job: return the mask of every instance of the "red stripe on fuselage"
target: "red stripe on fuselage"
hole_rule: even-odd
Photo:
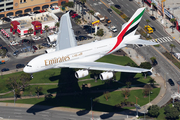
[[[124,29],[119,35],[117,38],[117,41],[115,45],[107,54],[111,52],[119,46],[119,45],[122,41],[124,35],[132,23],[134,21],[132,20]]]

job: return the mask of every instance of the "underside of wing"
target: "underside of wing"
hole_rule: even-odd
[[[97,62],[74,62],[72,63],[62,64],[64,65],[58,67],[65,67],[74,68],[78,68],[91,70],[95,70],[110,71],[125,72],[138,73],[151,71],[148,69],[139,68],[127,66],[123,66],[109,63]]]
[[[73,29],[72,30],[72,25],[70,19],[69,12],[65,13],[67,14],[62,15],[60,22],[60,24],[57,40],[56,47],[56,51],[72,47],[77,46],[77,45]]]

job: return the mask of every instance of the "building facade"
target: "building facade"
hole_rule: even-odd
[[[46,9],[51,6],[52,6],[56,5],[61,6],[62,3],[71,1],[72,2],[75,0],[0,0],[0,17],[3,18],[1,17],[11,16],[15,16],[19,14],[24,14],[24,13],[36,11]]]

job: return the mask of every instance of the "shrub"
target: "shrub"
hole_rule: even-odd
[[[97,31],[97,35],[102,37],[104,34],[104,33],[103,29],[101,29]]]

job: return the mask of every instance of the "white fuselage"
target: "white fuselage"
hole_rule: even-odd
[[[44,54],[37,57],[31,60],[28,64],[24,69],[24,72],[29,73],[33,73],[49,69],[56,68],[60,68],[60,66],[63,66],[63,63],[74,62],[92,62],[104,56],[105,55],[111,54],[111,53],[116,51],[125,46],[125,44],[123,44],[123,42],[115,49],[112,52],[108,53],[114,46],[116,44],[117,40],[117,38],[115,37],[113,38],[107,39],[99,41],[97,41],[82,45],[74,47],[61,50],[50,53]]]

